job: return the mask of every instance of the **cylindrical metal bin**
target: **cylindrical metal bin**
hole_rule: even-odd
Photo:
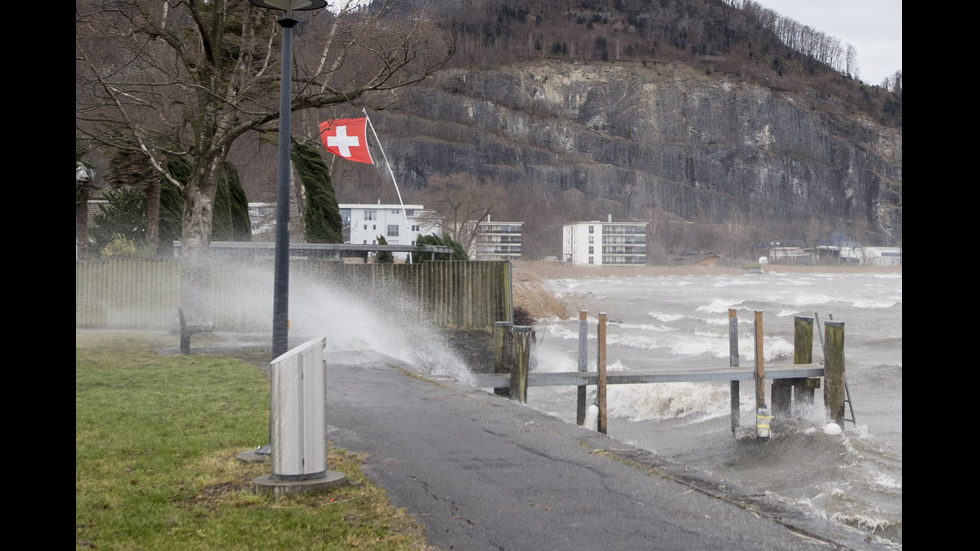
[[[281,480],[300,480],[320,478],[326,475],[325,394],[323,355],[325,336],[308,342],[283,354],[272,361],[271,380],[271,423],[270,432],[272,477]]]

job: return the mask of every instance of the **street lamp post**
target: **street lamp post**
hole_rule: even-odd
[[[276,222],[273,321],[272,350],[272,359],[276,358],[288,351],[289,239],[290,195],[290,162],[292,30],[298,21],[292,18],[292,11],[307,11],[320,9],[326,6],[326,0],[249,0],[254,6],[282,11],[284,15],[276,21],[283,29],[279,121],[277,196],[277,211]]]

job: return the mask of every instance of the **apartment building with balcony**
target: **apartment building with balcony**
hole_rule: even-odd
[[[488,219],[479,223],[473,246],[473,250],[468,253],[473,260],[486,261],[505,260],[509,261],[519,259],[521,255],[522,231],[523,222],[496,222]]]
[[[646,240],[647,222],[613,222],[610,215],[608,222],[588,221],[563,225],[563,235],[562,260],[578,265],[626,266],[646,265]]]

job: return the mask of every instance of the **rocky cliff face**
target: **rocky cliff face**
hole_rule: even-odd
[[[900,130],[884,127],[848,111],[847,106],[816,93],[794,94],[675,66],[628,63],[581,65],[552,62],[539,62],[486,72],[443,71],[436,79],[413,89],[404,109],[371,115],[400,185],[407,189],[422,188],[433,174],[466,173],[506,187],[512,194],[545,203],[579,219],[649,219],[653,212],[669,211],[689,221],[724,222],[736,206],[746,220],[761,226],[820,224],[823,232],[861,230],[878,242],[900,243],[902,224],[902,138]]]

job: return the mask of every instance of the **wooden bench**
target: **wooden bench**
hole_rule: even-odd
[[[190,354],[190,343],[192,335],[198,333],[209,333],[213,331],[213,328],[211,324],[205,325],[187,325],[183,310],[179,307],[178,311],[179,315],[180,333],[180,349],[183,354]]]

